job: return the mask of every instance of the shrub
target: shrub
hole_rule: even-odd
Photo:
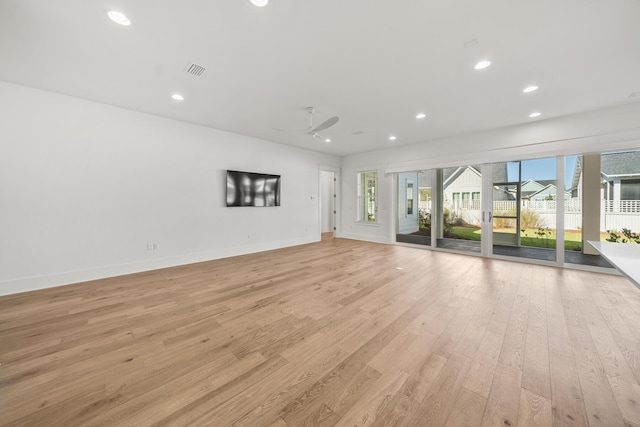
[[[430,230],[431,228],[431,212],[426,209],[422,208],[424,209],[419,209],[419,225],[420,229],[425,229]]]
[[[548,228],[538,228],[538,230],[533,234],[536,234],[536,238],[538,239],[542,239],[542,247],[549,247],[550,242],[551,232]]]
[[[544,222],[540,217],[538,213],[532,210],[526,209],[521,211],[521,228],[542,228],[545,226]]]
[[[617,230],[607,230],[607,233],[609,233],[609,237],[605,240],[610,242],[633,243],[640,244],[640,233],[633,233],[630,229],[622,228],[622,235],[618,234]]]
[[[516,208],[503,211],[496,211],[493,213],[494,217],[493,222],[495,228],[501,229],[514,228],[516,225],[515,219],[503,218],[495,218],[495,216],[516,216]]]

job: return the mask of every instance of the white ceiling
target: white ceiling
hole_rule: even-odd
[[[55,0],[0,0],[0,80],[12,82],[228,131],[333,154],[342,155],[426,141],[445,136],[512,125],[633,102],[640,99],[629,95],[640,90],[640,0],[270,0],[268,7],[256,8],[246,0]],[[317,106],[316,124],[338,114],[340,122],[324,133],[333,139],[330,145],[313,139],[302,131],[308,124],[306,106]],[[107,11],[116,9],[126,14],[133,23],[127,28],[109,21]],[[184,73],[191,61],[207,68],[200,78]],[[492,66],[479,72],[472,68],[479,59],[491,59]],[[522,89],[532,83],[541,87],[536,93],[522,94]],[[185,95],[182,103],[169,98],[174,91]],[[414,119],[420,110],[429,114],[425,120]],[[543,112],[537,120],[527,117],[533,111]],[[301,129],[297,132],[282,132],[273,129]],[[392,134],[398,138],[394,143],[387,139]]]

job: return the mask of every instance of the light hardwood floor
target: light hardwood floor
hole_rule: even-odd
[[[640,425],[640,291],[621,277],[457,255],[398,246],[326,238],[320,243],[66,286],[0,298],[0,424],[7,426],[131,426],[135,425],[208,426],[240,425],[253,426],[354,425],[463,426]]]

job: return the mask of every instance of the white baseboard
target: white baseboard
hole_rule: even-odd
[[[304,236],[306,237],[270,242],[260,243],[229,248],[186,254],[122,264],[103,266],[80,270],[53,273],[46,275],[18,278],[0,281],[0,296],[32,291],[117,276],[201,262],[266,251],[316,242],[320,240],[319,236]]]
[[[364,241],[376,243],[389,244],[390,242],[382,237],[377,237],[364,235],[353,233],[342,233],[339,237],[348,239]]]

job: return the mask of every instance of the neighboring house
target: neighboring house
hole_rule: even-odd
[[[482,176],[479,166],[472,165],[454,168],[447,168],[443,170],[443,203],[444,207],[449,209],[467,223],[479,226],[481,223],[481,200]],[[500,200],[514,200],[514,195],[509,192],[503,186],[493,186],[493,201]],[[494,167],[493,178],[494,182],[505,182],[507,178],[507,167],[505,163],[503,168]]]
[[[528,198],[530,195],[538,192],[545,188],[544,185],[536,181],[528,180],[521,184],[521,198]]]
[[[443,170],[443,192],[444,202],[456,207],[480,209],[480,197],[482,185],[482,176],[479,166],[465,166],[456,168],[447,168]],[[514,200],[516,196],[498,186],[494,186],[493,191],[493,200]],[[493,175],[493,182],[504,182],[507,178],[507,174],[506,163],[503,168],[494,167]]]
[[[610,201],[629,200],[640,200],[640,151],[628,151],[630,152],[607,153],[601,155],[601,199]],[[571,192],[574,198],[582,199],[582,157],[578,157],[574,171]]]
[[[523,182],[521,186],[521,199],[529,199],[534,200],[531,196],[545,190],[550,184],[555,191],[556,185],[555,187],[556,181],[554,180],[528,180]],[[551,187],[546,194],[553,194],[555,200],[555,192],[551,192]],[[535,200],[540,200],[537,197]]]
[[[454,209],[462,207],[469,208],[473,205],[477,205],[476,209],[479,209],[481,189],[482,187],[482,177],[481,172],[475,167],[469,166],[454,168],[448,168],[443,171],[443,198],[445,205],[451,205]]]
[[[553,184],[549,184],[537,191],[528,195],[526,198],[532,201],[555,200],[557,199],[557,187]],[[571,200],[571,194],[570,190],[565,192],[564,200]]]

